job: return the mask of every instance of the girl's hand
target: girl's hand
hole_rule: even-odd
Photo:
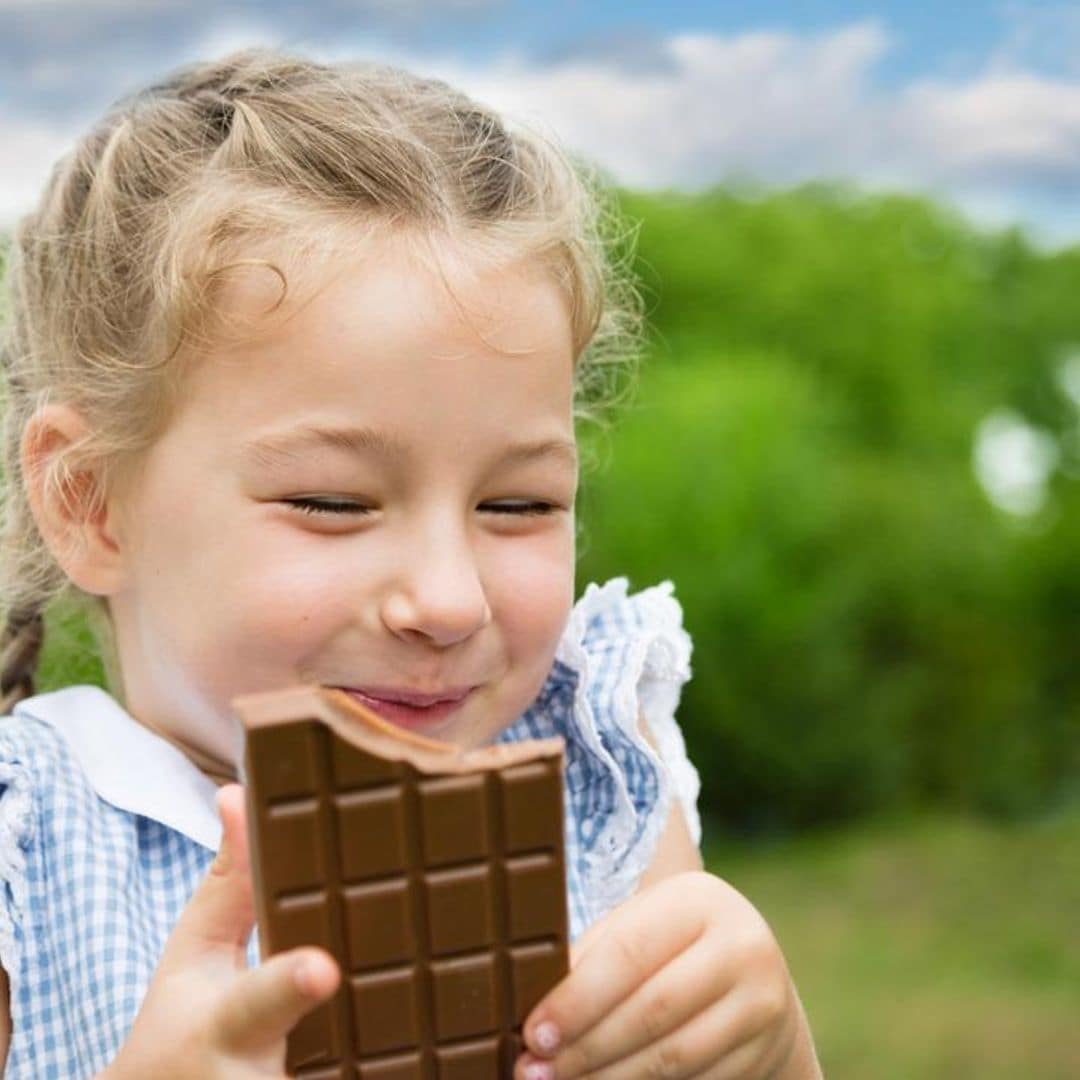
[[[223,843],[215,860],[175,926],[127,1040],[116,1059],[97,1080],[241,1080],[270,1077],[284,1078],[286,1035],[303,1015],[335,993],[341,975],[334,960],[323,949],[303,948],[280,954],[248,971],[245,951],[255,920],[242,786],[228,785],[218,793],[218,807],[224,829]]]
[[[561,1080],[582,1077],[610,1080],[692,1077],[719,1080],[812,1080],[821,1076],[803,1012],[779,946],[764,919],[746,899],[717,877],[697,871],[672,875],[637,894],[588,930],[572,950],[571,972],[533,1009],[523,1028],[529,1052],[520,1056],[514,1080]]]

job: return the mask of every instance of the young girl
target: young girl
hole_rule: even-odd
[[[56,169],[38,208],[21,223],[10,255],[7,378],[6,604],[0,732],[0,1056],[9,1079],[282,1076],[286,1033],[339,986],[335,961],[313,946],[258,962],[238,765],[242,734],[229,702],[239,694],[308,682],[343,688],[396,723],[465,747],[559,733],[567,741],[566,808],[573,969],[529,1015],[515,1078],[818,1077],[808,1026],[776,940],[751,904],[701,867],[696,779],[673,715],[691,652],[669,585],[628,596],[625,579],[590,586],[574,606],[575,423],[632,328],[634,308],[604,253],[595,198],[563,155],[441,84],[385,69],[326,67],[261,51],[186,70],[118,105]],[[44,606],[64,590],[86,602],[102,636],[112,694],[84,685],[32,697]]]

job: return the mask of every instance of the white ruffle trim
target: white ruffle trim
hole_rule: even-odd
[[[15,920],[26,910],[27,892],[25,851],[32,827],[32,801],[25,770],[9,761],[0,760],[0,807],[0,964],[13,980],[18,970],[19,960],[15,935]]]
[[[555,658],[578,672],[574,711],[580,738],[610,772],[616,787],[616,807],[591,850],[584,854],[588,880],[586,894],[592,909],[590,923],[626,900],[635,891],[638,881],[651,862],[668,818],[673,790],[680,800],[694,845],[700,844],[701,829],[697,806],[701,779],[686,754],[685,742],[674,715],[682,687],[690,676],[691,639],[682,626],[682,609],[673,596],[674,586],[669,580],[629,597],[627,579],[621,576],[600,586],[592,582],[574,607]],[[592,661],[585,643],[590,622],[623,608],[623,620],[634,625],[630,634],[620,634],[620,641],[627,650],[625,676],[614,689],[613,717],[623,733],[656,769],[659,799],[641,827],[623,772],[601,741],[589,694],[593,682]],[[659,748],[659,755],[642,735],[638,722],[643,717]]]

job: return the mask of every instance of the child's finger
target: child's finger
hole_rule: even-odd
[[[747,1077],[768,1075],[760,1067],[765,1045],[760,1039],[746,1043],[739,1017],[740,1004],[735,993],[707,1006],[676,1030],[607,1065],[598,1074],[606,1080],[639,1080],[643,1077],[662,1076],[704,1078],[711,1080],[743,1080]],[[556,1061],[556,1076],[573,1078],[584,1074],[564,1071]]]
[[[162,966],[182,965],[211,951],[224,949],[235,951],[240,965],[255,921],[255,914],[247,842],[243,787],[231,783],[218,792],[217,803],[223,826],[223,837],[217,856],[175,925],[162,960]]]
[[[557,1077],[575,1078],[594,1072],[637,1053],[652,1045],[664,1045],[669,1036],[732,989],[736,974],[722,961],[724,945],[719,928],[711,927],[691,946],[679,953],[599,1021],[558,1053],[553,1062]]]
[[[604,932],[578,956],[576,967],[536,1006],[526,1021],[524,1037],[530,1050],[549,1059],[595,1025],[674,956],[689,947],[703,933],[710,898],[715,898],[711,877],[704,874],[683,874],[674,876],[631,898],[606,918]]]
[[[576,968],[584,955],[604,934],[608,925],[607,920],[601,919],[592,924],[570,947],[569,954],[570,970]]]
[[[221,1051],[237,1054],[253,1051],[283,1038],[305,1014],[334,993],[340,980],[340,972],[333,958],[323,950],[313,947],[305,947],[275,956],[239,977],[216,1010],[213,1041]]]

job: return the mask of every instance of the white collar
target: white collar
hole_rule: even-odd
[[[217,786],[177,748],[136,721],[110,694],[95,685],[77,685],[26,699],[15,705],[14,714],[31,716],[52,726],[63,738],[82,767],[89,782],[101,799],[120,809],[141,815],[169,826],[215,852],[220,845],[222,831],[215,804]]]

